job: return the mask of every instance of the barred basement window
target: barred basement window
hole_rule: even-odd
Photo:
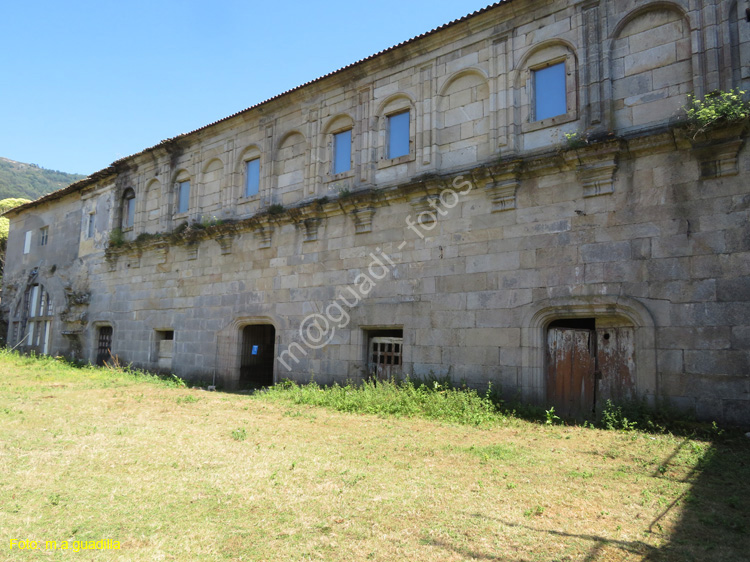
[[[398,329],[394,330],[371,330],[366,332],[368,337],[368,362],[369,376],[374,379],[379,380],[387,380],[401,375],[403,362],[403,330]]]

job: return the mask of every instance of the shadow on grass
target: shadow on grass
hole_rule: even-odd
[[[578,534],[559,531],[552,529],[543,529],[519,523],[510,522],[495,518],[490,518],[507,527],[520,528],[541,535],[547,535],[587,541],[594,543],[585,557],[580,560],[584,562],[593,562],[602,559],[604,548],[617,549],[624,555],[634,554],[640,557],[646,556],[640,560],[652,560],[649,556],[658,549],[641,541],[624,541],[591,534]],[[429,544],[451,550],[463,556],[470,556],[476,559],[523,562],[525,559],[508,558],[501,555],[493,555],[473,552],[468,549],[457,547],[443,541],[431,540]],[[480,514],[471,514],[475,517],[489,518],[487,516]],[[563,556],[562,560],[573,560]],[[540,541],[544,540],[540,535]],[[624,556],[623,560],[629,559]]]
[[[690,490],[672,502],[649,525],[649,532],[658,532],[661,520],[679,505],[682,509],[682,515],[673,533],[668,537],[665,545],[649,554],[644,560],[651,562],[680,562],[714,560],[725,562],[745,562],[750,559],[750,460],[750,440],[736,432],[733,436],[716,438],[687,478],[692,484]],[[666,470],[686,441],[660,465]]]
[[[725,562],[747,562],[750,558],[750,448],[750,440],[738,432],[730,436],[719,437],[710,443],[692,471],[679,481],[691,482],[691,487],[662,510],[643,530],[644,534],[659,535],[663,544],[657,547],[642,541],[626,541],[593,534],[576,534],[493,518],[476,512],[471,516],[491,519],[508,527],[521,528],[538,534],[541,542],[547,535],[587,541],[592,543],[583,561],[592,562],[603,560],[612,555],[612,550],[618,551],[625,561],[636,555],[637,559],[649,562],[704,562],[710,560]],[[474,559],[499,560],[511,560],[505,556],[470,551],[444,541],[430,540],[429,544],[453,551],[462,556]],[[680,443],[650,477],[669,480],[669,468],[683,449],[693,442],[686,439]],[[661,524],[673,510],[678,508],[683,511],[671,535],[663,535]],[[523,559],[512,559],[517,562]]]

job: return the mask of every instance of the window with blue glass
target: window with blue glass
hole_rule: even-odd
[[[246,176],[245,197],[251,197],[256,195],[259,193],[260,173],[260,158],[256,158],[246,162],[245,167]]]
[[[340,132],[333,135],[333,147],[334,151],[333,166],[333,174],[338,174],[346,172],[351,169],[351,153],[352,129]]]
[[[387,132],[388,140],[388,158],[392,159],[410,154],[410,111],[408,110],[388,116]]]
[[[178,183],[178,214],[187,213],[189,209],[190,189],[190,180],[184,181]]]
[[[566,78],[565,61],[545,67],[533,71],[534,105],[534,120],[538,121],[567,113]]]

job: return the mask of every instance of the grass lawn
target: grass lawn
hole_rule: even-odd
[[[208,560],[439,561],[489,560],[508,561],[606,561],[643,560],[748,561],[750,551],[750,440],[740,434],[717,437],[713,442],[680,437],[534,423],[500,415],[474,426],[417,417],[388,417],[343,412],[294,403],[292,391],[254,395],[211,393],[105,370],[75,368],[50,360],[34,360],[0,352],[0,527],[2,560]],[[119,541],[120,550],[73,550],[82,541]],[[37,550],[10,548],[12,540],[36,540]],[[46,541],[57,541],[58,550],[46,549]]]

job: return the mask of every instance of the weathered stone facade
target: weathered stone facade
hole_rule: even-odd
[[[123,362],[229,386],[262,381],[253,374],[268,367],[269,378],[328,381],[362,380],[374,370],[373,341],[388,342],[392,370],[419,375],[449,376],[481,388],[490,383],[511,397],[549,405],[576,395],[560,377],[568,341],[585,341],[592,359],[589,385],[597,408],[605,397],[665,401],[705,418],[750,423],[750,188],[744,177],[750,170],[744,128],[694,140],[678,124],[688,94],[750,86],[750,25],[745,20],[746,1],[516,0],[500,3],[218,122],[123,159],[75,185],[12,212],[3,302],[10,315],[10,344],[95,361],[100,343]],[[564,78],[551,88],[563,108],[541,118],[540,71],[563,64]],[[333,174],[341,132],[351,131],[348,168]],[[405,154],[393,148],[399,114],[408,125]],[[47,244],[39,246],[40,228],[49,227]],[[269,367],[255,359],[270,352]]]

